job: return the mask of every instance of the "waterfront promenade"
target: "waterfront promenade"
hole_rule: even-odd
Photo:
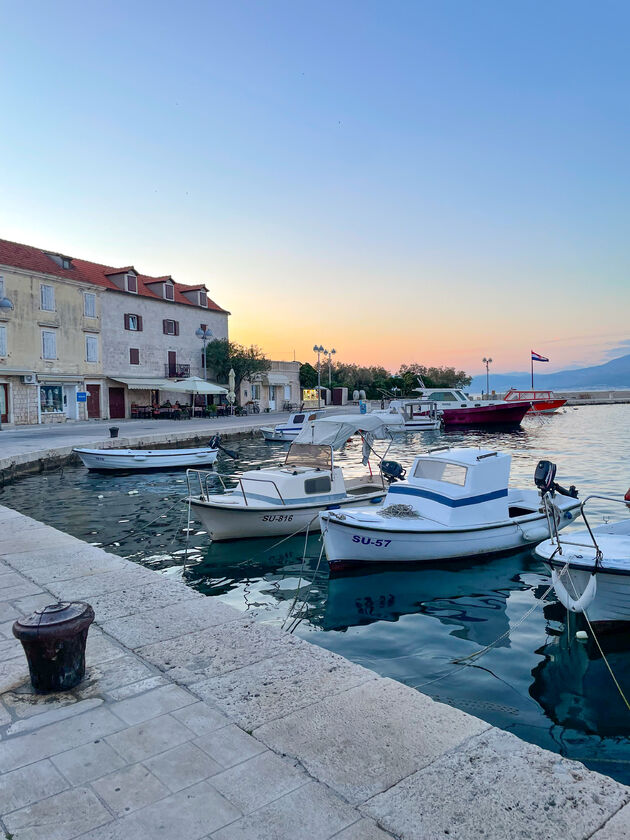
[[[0,507],[0,808],[4,836],[16,840],[181,840],[294,840],[303,836],[319,840],[403,840],[541,838],[620,840],[630,831],[630,788],[497,729],[480,720],[261,622],[181,583],[106,552],[5,507]],[[97,613],[88,638],[88,670],[85,682],[69,693],[38,696],[32,693],[21,647],[10,631],[14,619],[57,599],[86,599]]]

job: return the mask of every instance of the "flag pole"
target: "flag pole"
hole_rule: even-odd
[[[530,350],[531,364],[531,386],[532,390],[534,389],[534,385],[533,368],[533,357]]]

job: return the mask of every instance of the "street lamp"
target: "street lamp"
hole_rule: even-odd
[[[482,360],[486,367],[486,380],[487,378],[486,387],[486,395],[489,395],[489,365],[493,362],[492,358],[488,358],[484,357]]]
[[[336,354],[337,351],[334,348],[329,351],[324,350],[324,353],[328,356],[329,380],[329,388],[331,388],[332,381],[331,376],[331,365],[332,355]]]
[[[207,328],[203,329],[200,327],[195,331],[195,335],[203,341],[203,375],[204,381],[207,381],[207,365],[206,346],[208,341],[212,338],[213,334],[211,330]],[[207,407],[207,394],[205,394],[205,403]],[[194,409],[193,411],[193,417],[194,415]]]
[[[327,352],[323,346],[324,345],[313,345],[313,352],[317,352],[317,362],[318,384],[318,408],[321,408],[321,361],[320,354],[322,353],[326,354]]]

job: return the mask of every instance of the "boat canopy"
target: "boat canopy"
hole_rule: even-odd
[[[387,426],[392,422],[388,416],[373,414],[339,414],[320,418],[306,423],[295,439],[295,443],[304,444],[329,445],[335,450],[340,449],[348,440],[351,436],[359,432],[369,435],[372,439],[386,439],[391,438]]]

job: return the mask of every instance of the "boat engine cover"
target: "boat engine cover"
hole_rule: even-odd
[[[547,460],[542,460],[538,462],[534,475],[534,483],[540,490],[543,495],[548,492],[553,488],[557,468],[555,464]]]
[[[383,476],[391,483],[391,482],[404,479],[406,471],[398,462],[390,460],[383,460],[380,465]]]

